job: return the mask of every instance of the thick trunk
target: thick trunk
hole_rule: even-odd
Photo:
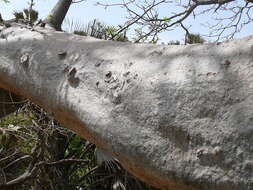
[[[34,3],[34,1],[32,0],[30,0],[30,3],[28,17],[29,23],[31,26],[33,22],[32,21],[32,14]]]
[[[253,36],[238,40],[215,44],[176,46],[160,46],[105,41],[37,28],[33,31],[20,26],[12,27],[2,30],[0,42],[0,87],[22,95],[47,109],[54,114],[55,118],[68,128],[97,145],[114,156],[122,163],[124,167],[137,176],[152,185],[166,189],[195,190],[242,190],[253,189],[253,156],[252,151],[253,137]]]
[[[0,23],[2,23],[4,21],[0,12]]]
[[[45,20],[44,22],[54,28],[59,31],[61,30],[61,26],[64,19],[69,9],[72,2],[72,0],[59,0],[55,6],[52,10],[51,12]]]

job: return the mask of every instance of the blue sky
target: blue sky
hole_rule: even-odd
[[[96,0],[88,0],[88,2],[77,3],[72,5],[69,11],[67,16],[70,20],[74,20],[80,23],[86,24],[88,22],[94,19],[97,19],[109,25],[116,25],[124,23],[126,14],[124,10],[118,7],[112,7],[105,9],[99,6],[96,6]],[[11,3],[7,3],[0,2],[0,11],[4,19],[9,19],[13,17],[12,14],[15,10],[20,11],[28,6],[28,0],[11,0]],[[208,29],[201,24],[211,21],[211,15],[203,15],[194,20],[192,16],[184,23],[191,25],[191,31],[195,33],[206,34],[208,33]],[[35,0],[35,9],[39,10],[39,14],[40,18],[45,18],[58,0]],[[162,33],[160,36],[161,41],[166,42],[173,40],[178,40],[182,41],[184,37],[184,34],[182,30],[173,30],[175,31]],[[236,38],[240,38],[248,35],[253,34],[253,24],[251,24],[246,27],[238,34],[237,33]],[[164,7],[159,10],[162,15],[166,15],[167,11],[172,11],[177,12],[179,9],[175,7],[171,10],[165,7]],[[106,2],[119,2],[115,0],[113,0]]]

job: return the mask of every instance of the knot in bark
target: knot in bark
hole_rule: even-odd
[[[20,59],[20,63],[23,67],[27,68],[29,65],[29,55],[26,53],[22,55]]]

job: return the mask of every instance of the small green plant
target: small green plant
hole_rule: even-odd
[[[85,25],[80,23],[81,22],[75,22],[68,19],[65,19],[64,24],[65,31],[72,32],[75,34],[83,36],[91,36],[100,39],[111,40],[120,41],[124,41],[122,42],[128,41],[127,35],[126,34],[127,30],[125,30],[118,34],[117,31],[118,33],[119,28],[114,26],[108,26],[102,22],[95,19],[93,21],[87,22],[89,23]]]
[[[204,38],[199,35],[201,34],[188,34],[186,37],[186,43],[189,44],[193,44],[198,43],[202,44],[206,41],[205,40]]]
[[[179,40],[174,41],[173,40],[169,42],[168,45],[180,45],[180,41],[177,41]]]
[[[21,12],[14,11],[14,12],[13,14],[16,20],[16,21],[20,19],[28,19],[29,17],[29,10],[27,9],[25,9]],[[31,14],[31,22],[33,23],[37,21],[38,17],[38,12],[36,10],[32,10],[30,16]]]
[[[87,36],[87,33],[83,31],[74,30],[76,31],[72,32],[77,35],[83,36]]]
[[[23,12],[20,12],[14,11],[13,15],[14,15],[16,20],[20,19],[24,19],[24,17]]]

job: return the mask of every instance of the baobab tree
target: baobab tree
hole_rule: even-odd
[[[69,34],[60,31],[62,22],[69,8],[73,2],[69,0],[59,0],[50,14],[43,22],[42,26],[31,26],[18,23],[9,23],[1,26],[0,51],[0,87],[7,91],[29,99],[40,105],[53,115],[62,125],[76,132],[116,158],[129,171],[141,179],[154,186],[165,189],[219,190],[230,189],[253,189],[252,179],[253,175],[252,136],[253,107],[252,103],[253,61],[252,53],[253,45],[253,37],[251,36],[238,40],[198,45],[170,46],[125,43],[101,40]],[[128,9],[132,16],[132,21],[121,27],[124,29],[133,23],[142,24],[146,23],[152,30],[140,36],[140,40],[147,35],[154,35],[163,30],[177,25],[188,31],[183,22],[188,16],[193,15],[198,6],[208,6],[206,10],[213,10],[217,12],[237,3],[235,0],[207,0],[187,1],[183,11],[162,19],[158,18],[151,10],[156,6],[170,1],[152,1],[149,8],[143,6],[144,13],[140,14],[133,11],[129,5],[136,2],[133,0],[119,5]],[[245,13],[249,23],[251,20],[252,2],[248,0],[241,5],[231,9],[236,19],[241,17]],[[4,96],[6,101],[10,101],[12,96]],[[2,111],[2,116],[10,111]]]

